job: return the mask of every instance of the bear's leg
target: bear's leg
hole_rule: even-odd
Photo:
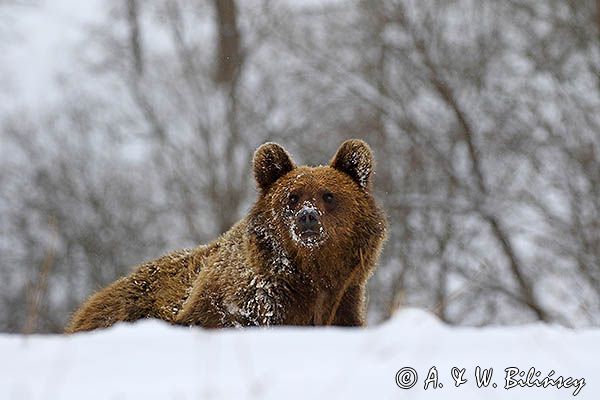
[[[333,321],[333,325],[342,326],[365,326],[365,289],[360,286],[352,286],[345,292],[340,303]]]
[[[117,322],[124,321],[132,322],[139,319],[147,317],[149,312],[149,308],[145,301],[140,301],[140,297],[136,294],[136,289],[129,278],[123,278],[90,297],[74,314],[70,322],[65,330],[66,333],[72,333],[110,327]]]

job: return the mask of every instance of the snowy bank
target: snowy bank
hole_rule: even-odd
[[[576,398],[598,399],[600,395],[597,373],[600,369],[600,330],[574,331],[559,327],[538,325],[506,328],[454,328],[446,326],[425,312],[411,309],[400,312],[392,321],[380,326],[362,330],[337,328],[279,328],[215,331],[170,326],[158,321],[143,321],[134,325],[122,324],[105,331],[66,336],[32,336],[0,335],[0,399],[145,399],[389,399],[420,398],[443,399],[457,398],[464,399],[569,399],[579,387]],[[546,383],[563,379],[568,388],[517,387],[505,389],[506,384],[541,382],[550,375]],[[494,368],[488,387],[478,388],[475,375],[478,365],[482,369]],[[540,375],[518,380],[518,372],[527,373],[533,367]],[[416,384],[411,389],[401,389],[399,385],[411,386],[412,371],[412,367],[418,376]],[[458,387],[454,382],[467,380]],[[423,389],[429,377],[428,390]]]

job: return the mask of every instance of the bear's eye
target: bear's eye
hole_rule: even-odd
[[[289,203],[290,205],[294,205],[298,203],[299,199],[299,196],[296,194],[291,194],[289,197]]]
[[[333,194],[331,193],[325,193],[323,196],[323,200],[327,203],[332,203],[334,198]]]

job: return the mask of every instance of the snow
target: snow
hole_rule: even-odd
[[[135,324],[120,324],[108,330],[67,336],[36,336],[0,335],[0,399],[199,399],[371,399],[450,399],[454,398],[467,399],[563,399],[572,398],[575,388],[504,388],[505,368],[516,367],[526,371],[532,366],[541,372],[540,380],[554,370],[554,379],[559,376],[575,378],[578,384],[586,383],[575,398],[598,399],[600,387],[594,379],[599,366],[600,330],[574,330],[542,324],[507,328],[455,328],[444,325],[425,311],[405,309],[384,325],[365,329],[290,327],[211,331],[195,328],[174,327],[158,321],[142,321]],[[418,374],[418,382],[412,389],[400,389],[396,384],[396,372],[405,367],[413,367]],[[492,380],[498,387],[477,388],[474,375],[477,366],[493,369]],[[424,389],[424,379],[434,365],[443,387]],[[469,381],[457,388],[451,376],[452,367],[465,368],[464,377]],[[404,373],[399,379],[411,376]]]

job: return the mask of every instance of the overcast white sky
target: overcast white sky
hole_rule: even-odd
[[[1,15],[8,25],[8,34],[3,37],[0,46],[0,100],[3,107],[13,108],[26,104],[30,107],[35,107],[45,103],[53,97],[57,75],[77,68],[70,53],[74,46],[83,40],[86,25],[100,18],[99,11],[100,0],[40,0],[37,6],[4,6]]]
[[[39,109],[55,98],[56,82],[59,74],[68,76],[79,67],[74,62],[75,47],[82,44],[85,37],[86,27],[90,24],[101,20],[111,2],[104,0],[30,0],[36,5],[4,5],[0,7],[0,112],[25,106],[31,110]],[[293,0],[293,4],[305,6],[316,6],[335,2],[340,0]]]

